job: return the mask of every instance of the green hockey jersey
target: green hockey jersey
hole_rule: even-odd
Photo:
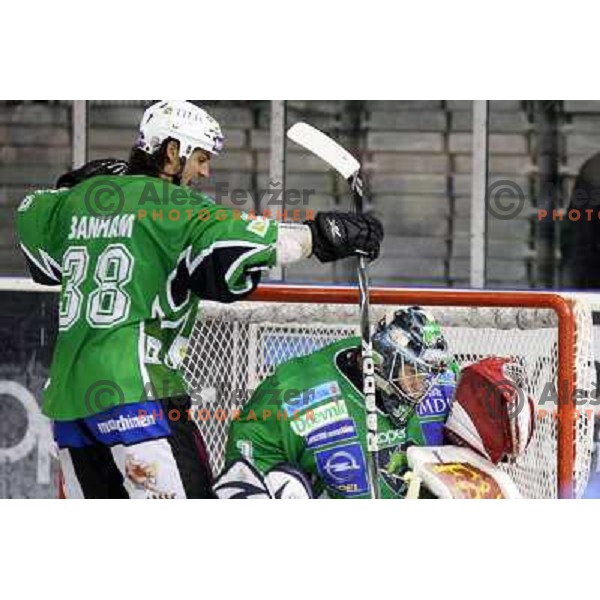
[[[292,464],[310,475],[317,496],[323,492],[334,498],[370,498],[370,488],[367,474],[366,427],[365,402],[362,392],[340,367],[342,357],[360,347],[360,338],[350,338],[332,344],[307,356],[293,359],[278,366],[274,373],[261,383],[244,409],[232,422],[226,447],[226,465],[243,456],[264,473],[282,463]],[[403,498],[408,488],[403,476],[407,469],[406,449],[410,445],[442,445],[442,428],[448,416],[455,386],[456,376],[452,369],[438,375],[429,393],[405,427],[398,429],[382,411],[378,413],[379,483],[382,498]]]
[[[93,177],[70,189],[37,192],[23,199],[17,214],[18,237],[35,280],[42,283],[60,284],[59,333],[44,395],[44,413],[56,420],[69,420],[87,417],[118,405],[180,395],[186,390],[178,372],[198,311],[198,298],[229,302],[241,299],[258,284],[260,271],[275,265],[278,222],[250,216],[239,211],[224,208],[198,192],[155,178],[137,175]]]

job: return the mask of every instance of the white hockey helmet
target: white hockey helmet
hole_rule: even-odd
[[[195,149],[200,148],[217,156],[223,148],[223,137],[219,123],[203,109],[187,101],[159,101],[148,108],[144,113],[140,127],[140,132],[136,146],[147,153],[154,153],[166,138],[175,138],[180,144],[179,153],[182,158],[188,158]]]

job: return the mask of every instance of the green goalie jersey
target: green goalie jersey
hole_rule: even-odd
[[[358,382],[349,379],[343,366],[345,360],[360,347],[360,338],[349,338],[330,345],[308,356],[293,359],[279,366],[273,375],[264,380],[256,390],[245,408],[232,422],[226,448],[226,464],[243,457],[264,473],[283,463],[291,464],[309,474],[317,496],[324,492],[332,498],[369,498],[370,494],[367,469],[365,401]],[[427,396],[423,399],[405,427],[398,429],[382,411],[378,416],[379,470],[381,498],[403,498],[408,486],[403,477],[407,469],[406,449],[411,445],[441,445],[443,441],[442,430],[449,412],[454,391],[456,376],[452,369],[437,376]]]
[[[20,243],[36,282],[60,285],[59,332],[44,398],[44,412],[56,421],[88,417],[117,405],[180,395],[186,391],[177,369],[183,357],[196,317],[199,298],[227,302],[241,299],[258,284],[260,271],[275,265],[278,222],[256,218],[235,210],[225,209],[198,192],[154,178],[139,176],[96,176],[72,188],[37,192],[25,198],[18,209],[17,226]]]

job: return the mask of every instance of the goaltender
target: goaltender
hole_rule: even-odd
[[[427,311],[414,307],[398,310],[389,322],[382,320],[373,336],[378,424],[378,478],[381,498],[413,497],[520,497],[512,480],[495,465],[501,460],[521,454],[531,438],[533,423],[532,401],[518,402],[523,395],[517,385],[507,386],[511,360],[489,357],[464,368],[457,383],[458,370],[439,325]],[[281,364],[256,390],[245,409],[232,421],[226,448],[226,467],[214,486],[219,498],[370,498],[372,485],[368,478],[365,406],[360,365],[360,338],[347,338],[310,354]]]

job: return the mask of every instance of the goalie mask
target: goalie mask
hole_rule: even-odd
[[[376,385],[380,393],[384,411],[392,420],[396,426],[404,426],[421,400],[426,397],[434,383],[437,375],[447,367],[450,361],[447,344],[439,325],[432,316],[418,307],[411,307],[396,312],[389,324],[383,318],[373,336],[373,346],[376,365],[375,374]]]
[[[213,155],[218,155],[223,147],[223,137],[219,123],[205,111],[192,103],[185,101],[160,101],[147,109],[143,115],[136,147],[147,153],[152,154],[157,151],[166,139],[173,138],[179,142],[179,154],[182,159],[187,159],[195,149],[199,148]]]

